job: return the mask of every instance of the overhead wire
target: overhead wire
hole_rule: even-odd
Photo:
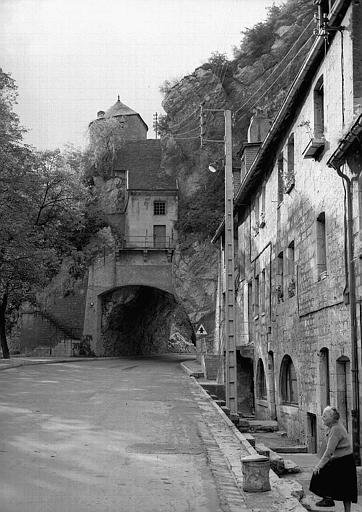
[[[277,79],[272,82],[272,83],[264,93],[260,96],[259,96],[257,101],[253,103],[249,109],[250,109],[257,105],[257,104],[270,90],[278,81],[282,75],[286,72],[290,65],[292,64],[299,54],[303,49],[309,42],[312,36],[310,36],[306,42],[302,45],[296,54],[293,58],[286,66],[280,74],[279,74]],[[248,104],[253,97],[255,97],[256,93],[251,97],[234,113],[234,116]],[[242,116],[236,117],[235,118],[235,122],[236,122],[250,114],[247,113]],[[259,92],[264,86],[263,84],[263,86],[259,88],[257,92]]]
[[[277,65],[273,70],[271,74],[267,77],[265,81],[267,81],[272,77],[284,62],[289,55],[302,37],[309,28],[314,21],[313,18],[308,24],[292,46],[283,58]],[[239,107],[237,109],[234,113],[234,116],[247,105],[265,86],[265,82],[259,87],[255,93]],[[281,73],[282,75],[287,68],[294,60],[304,46],[308,43],[312,36],[311,34],[307,40],[301,47],[291,61],[287,65]],[[273,86],[277,80],[272,83]],[[279,75],[278,80],[279,78],[281,75]]]

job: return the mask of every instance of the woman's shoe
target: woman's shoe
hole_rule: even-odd
[[[323,498],[323,499],[316,503],[315,505],[319,507],[331,507],[335,506],[335,502],[330,498]]]

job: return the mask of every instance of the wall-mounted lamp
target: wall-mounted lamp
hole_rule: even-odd
[[[89,307],[92,308],[94,307],[94,303],[92,300],[89,304]]]

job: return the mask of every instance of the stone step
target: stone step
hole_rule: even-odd
[[[218,406],[222,407],[226,405],[226,402],[223,400],[216,399],[215,402]]]
[[[289,446],[285,446],[273,447],[273,450],[278,453],[286,453],[284,454],[293,453],[308,453],[308,449],[307,446],[303,445],[293,445]]]
[[[255,438],[250,434],[249,433],[245,433],[244,436],[247,441],[251,446],[255,448],[256,442],[255,443]],[[240,419],[239,422],[240,424]]]
[[[214,400],[216,400],[214,401],[218,400],[218,396],[214,394],[210,393],[210,397]]]
[[[239,421],[237,427],[240,432],[244,433],[248,433],[250,429],[250,425],[248,420],[244,418],[239,418]]]
[[[263,444],[261,443],[256,443],[255,445],[255,449],[259,455],[261,455],[265,456],[269,458],[270,454],[270,449]]]
[[[272,420],[256,420],[248,419],[250,432],[276,432],[278,429],[278,424],[276,421]]]
[[[293,461],[288,459],[284,459],[284,463],[285,473],[290,474],[294,474],[299,473],[301,472],[301,468]]]

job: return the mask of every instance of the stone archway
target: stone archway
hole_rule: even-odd
[[[111,290],[101,295],[100,340],[99,338],[98,352],[105,356],[151,355],[174,351],[170,348],[169,339],[178,332],[189,343],[196,341],[191,323],[186,312],[183,307],[171,293],[153,287],[137,285],[130,285]]]

